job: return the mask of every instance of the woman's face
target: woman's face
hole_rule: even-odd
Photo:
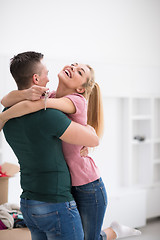
[[[66,86],[67,87],[71,89],[75,89],[82,88],[82,86],[87,80],[87,78],[90,78],[90,70],[85,64],[81,64],[75,63],[64,67],[62,71],[58,74],[59,82],[63,82]]]

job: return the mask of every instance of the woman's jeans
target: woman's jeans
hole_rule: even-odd
[[[107,235],[103,232],[101,232],[101,229],[107,204],[107,196],[104,184],[101,178],[97,180],[88,184],[76,187],[72,187],[72,193],[75,200],[77,204],[77,207],[79,211],[81,217],[84,233],[84,239],[87,240],[95,240],[106,239]]]
[[[75,201],[68,202],[62,203],[49,203],[32,200],[25,199],[21,199],[21,210],[25,221],[27,226],[31,232],[32,240],[51,240],[55,239],[62,240],[84,240],[84,235],[82,225],[79,213],[77,209]]]

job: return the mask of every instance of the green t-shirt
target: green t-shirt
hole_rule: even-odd
[[[58,138],[63,134],[70,124],[71,122],[66,115],[58,110],[50,109],[45,110],[47,111],[42,110],[35,113],[29,114],[22,117],[12,119],[7,122],[4,127],[4,134],[7,141],[13,150],[19,161],[21,174],[21,186],[23,190],[21,197],[29,199],[47,202],[52,202],[56,203],[69,201],[73,200],[71,193],[71,183],[70,174],[66,163],[63,156],[61,140]]]

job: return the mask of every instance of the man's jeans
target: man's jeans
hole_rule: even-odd
[[[106,240],[107,238],[106,234],[105,233],[101,231],[101,228],[103,223],[104,215],[106,210],[107,204],[107,196],[104,184],[101,178],[97,180],[88,184],[76,187],[72,187],[72,194],[77,204],[78,209],[81,217],[83,227],[85,238],[85,240],[102,240],[100,239]]]
[[[84,235],[82,227],[81,219],[78,211],[76,205],[75,201],[68,202],[62,203],[49,203],[32,200],[25,199],[21,199],[21,210],[25,221],[28,228],[31,230],[32,240],[51,240],[55,239],[60,240],[84,240]]]

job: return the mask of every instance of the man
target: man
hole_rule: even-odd
[[[65,141],[69,143],[87,146],[94,146],[98,145],[98,138],[90,127],[86,127],[70,121],[65,114],[57,110],[51,109],[47,109],[46,111],[42,110],[19,118],[15,118],[8,121],[3,129],[6,139],[16,155],[19,161],[21,172],[21,186],[23,190],[21,197],[21,210],[28,227],[30,229],[33,240],[59,239],[64,240],[82,240],[84,237],[80,217],[77,208],[70,191],[71,187],[70,174],[63,155],[61,145],[61,140]],[[26,52],[17,55],[11,60],[10,69],[11,73],[17,84],[19,90],[19,95],[15,94],[15,100],[12,104],[24,99],[24,93],[27,97],[32,88],[38,95],[47,90],[46,85],[48,81],[48,71],[43,61],[43,54],[34,52]],[[36,85],[41,87],[34,87]]]

